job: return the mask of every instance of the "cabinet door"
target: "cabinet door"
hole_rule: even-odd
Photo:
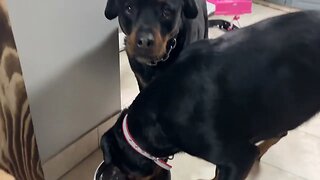
[[[27,92],[29,96],[31,110],[41,159],[45,162],[101,123],[107,118],[120,110],[120,77],[117,21],[107,21],[104,16],[105,0],[53,0],[45,1],[41,0],[15,1],[9,0],[8,5],[14,33],[21,60],[21,64],[25,79]]]

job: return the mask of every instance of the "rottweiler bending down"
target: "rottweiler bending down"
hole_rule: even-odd
[[[105,162],[114,164],[130,177],[140,177],[155,176],[155,170],[159,166],[169,170],[169,166],[161,161],[161,157],[166,157],[179,152],[184,152],[218,165],[218,180],[237,180],[244,179],[260,152],[255,143],[273,138],[297,127],[317,113],[320,109],[320,12],[310,11],[293,13],[272,18],[242,29],[228,33],[215,40],[202,40],[191,45],[182,52],[176,63],[144,89],[137,97],[128,110],[124,111],[113,128],[105,133],[101,141]]]
[[[182,50],[191,43],[197,40],[203,39],[208,37],[208,21],[206,4],[206,0],[108,0],[105,12],[106,17],[111,20],[118,16],[119,23],[122,30],[126,35],[125,46],[131,68],[135,74],[140,90],[150,83],[157,75],[165,70],[175,61]]]

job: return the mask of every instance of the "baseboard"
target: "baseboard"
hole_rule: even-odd
[[[279,10],[290,13],[290,12],[294,12],[299,11],[299,9],[291,7],[280,5],[265,1],[266,0],[253,0],[254,3],[268,7],[270,7],[270,8]]]
[[[46,180],[57,180],[72,169],[95,151],[96,151],[99,146],[100,138],[104,133],[106,131],[111,128],[116,121],[118,116],[118,114],[108,119],[103,123],[89,132],[84,135],[59,153],[47,161],[43,165],[43,169]]]

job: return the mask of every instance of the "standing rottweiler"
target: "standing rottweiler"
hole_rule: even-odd
[[[158,167],[167,170],[171,168],[160,159],[182,151],[217,165],[218,173],[217,180],[243,180],[246,176],[256,159],[265,152],[255,143],[273,138],[295,128],[309,119],[320,110],[320,11],[307,11],[294,13],[268,19],[250,26],[226,34],[219,38],[212,40],[204,40],[194,43],[186,48],[181,54],[174,65],[148,85],[137,97],[128,110],[123,111],[116,124],[102,136],[101,142],[105,163],[115,165],[131,179],[138,180],[158,176]]]
[[[175,60],[183,49],[192,42],[208,37],[208,22],[206,0],[108,0],[104,15],[110,20],[118,17],[119,23],[122,30],[126,35],[125,44],[128,57],[132,69],[138,82],[140,91],[155,78],[160,73],[167,69]]]

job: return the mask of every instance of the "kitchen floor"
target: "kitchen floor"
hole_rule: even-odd
[[[267,152],[260,162],[255,164],[248,178],[250,180],[320,180],[320,114],[310,121],[293,131],[289,132],[289,135],[284,138]],[[211,179],[214,177],[215,167],[209,163],[190,156],[186,154],[177,154],[171,164],[173,165],[172,176],[172,180],[184,180]],[[127,58],[124,52],[120,52],[121,78],[121,84],[122,106],[127,107],[138,93],[136,81],[130,69]],[[93,175],[96,168],[102,160],[102,155],[100,151],[97,151],[89,157],[71,171],[61,178],[61,180],[89,180],[93,179]],[[286,13],[288,9],[266,7],[258,4],[254,4],[252,14],[241,16],[240,23],[242,27],[266,18]],[[221,33],[217,30],[210,30],[210,37],[218,37]],[[211,18],[218,18],[231,19],[231,17],[219,17],[215,16]]]

